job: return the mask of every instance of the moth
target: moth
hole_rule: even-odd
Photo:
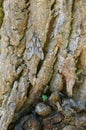
[[[28,60],[31,59],[32,56],[35,55],[39,57],[39,59],[43,60],[44,58],[44,54],[42,48],[42,44],[40,40],[37,36],[36,34],[34,35],[33,35],[32,39],[31,39],[26,48],[27,50],[27,58]]]

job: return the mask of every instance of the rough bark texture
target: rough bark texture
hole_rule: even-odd
[[[29,127],[33,127],[32,130],[38,130],[42,129],[47,130],[80,130],[84,130],[86,127],[86,108],[85,110],[86,104],[86,0],[4,0],[0,0],[0,129],[3,130],[25,130],[32,129]],[[49,105],[52,113],[44,117],[41,116],[37,110],[38,114],[36,114],[35,108],[38,103],[43,101],[42,94],[45,94],[48,98],[45,104]],[[44,114],[45,113],[45,109],[43,109]]]

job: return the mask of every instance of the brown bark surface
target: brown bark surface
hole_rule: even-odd
[[[4,0],[0,0],[0,130],[43,130],[85,130],[86,126],[86,0]],[[39,105],[40,102],[44,103],[43,108]]]

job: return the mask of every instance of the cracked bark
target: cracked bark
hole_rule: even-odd
[[[8,0],[1,0],[0,3],[0,128],[3,130],[8,130],[8,126],[15,118],[20,117],[20,114],[24,112],[32,105],[39,101],[42,93],[48,84],[48,88],[51,94],[55,92],[60,93],[65,93],[65,95],[74,99],[81,108],[81,106],[85,107],[86,101],[86,31],[85,33],[86,27],[86,10],[85,8],[86,4],[85,0],[70,0],[45,0],[47,1],[41,0],[32,0],[28,1],[24,0],[19,1],[15,0],[12,1]],[[44,58],[42,61],[35,53],[28,61],[28,46],[34,34],[34,31],[41,42],[41,46],[43,50],[44,54]]]

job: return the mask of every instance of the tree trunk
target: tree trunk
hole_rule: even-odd
[[[39,102],[43,102],[48,105],[57,113],[63,114],[61,122],[59,122],[59,126],[52,126],[53,122],[48,129],[48,120],[50,123],[51,114],[44,118],[38,114],[39,118],[41,118],[42,125],[44,130],[55,130],[53,129],[62,130],[70,130],[75,129],[80,130],[79,128],[84,130],[86,126],[85,124],[86,120],[85,110],[86,100],[86,31],[85,33],[86,25],[86,0],[25,0],[4,0],[0,0],[0,130],[23,130],[23,126],[26,122],[21,123],[21,119],[27,115],[29,116],[32,112],[36,113],[35,109]],[[53,120],[56,115],[55,112],[52,118]],[[18,124],[19,120],[21,125]],[[80,124],[80,119],[82,119]],[[70,126],[72,124],[73,128]],[[29,125],[27,129],[29,130]],[[70,113],[68,116],[68,112]]]

